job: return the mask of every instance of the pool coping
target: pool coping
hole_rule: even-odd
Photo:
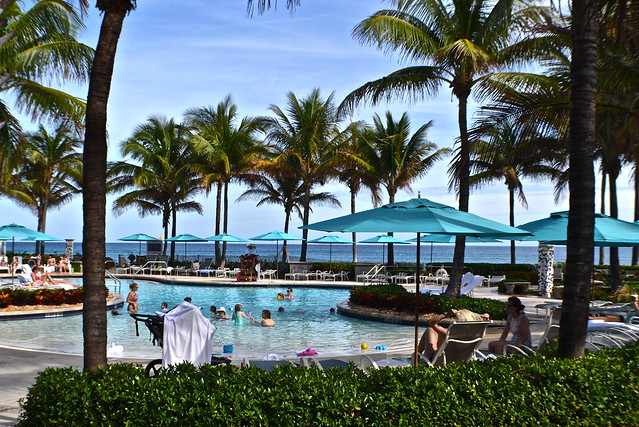
[[[83,311],[83,306],[82,304],[78,306],[55,308],[39,310],[30,310],[11,312],[12,311],[0,312],[0,321],[37,319],[42,318],[66,317],[70,316],[81,315]],[[106,311],[110,311],[124,306],[124,295],[115,293],[113,298],[107,302]]]

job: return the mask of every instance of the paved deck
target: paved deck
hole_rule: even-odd
[[[25,397],[28,389],[33,383],[38,373],[47,367],[71,367],[82,369],[83,360],[81,356],[34,351],[0,346],[0,426],[12,426],[16,424],[19,411],[18,399]],[[191,276],[143,275],[118,275],[118,277],[127,280],[132,279],[176,282],[180,283],[199,284],[207,286],[226,286],[325,287],[348,288],[365,285],[361,282],[304,280],[297,281],[285,280],[263,280],[259,282],[237,282],[230,279]],[[533,342],[538,341],[546,326],[545,312],[540,309],[538,314],[535,305],[558,300],[528,295],[518,295],[527,309],[528,316],[531,321],[531,331],[533,335]],[[475,288],[474,297],[491,298],[504,301],[510,296],[498,294],[496,287]],[[480,349],[487,350],[487,342],[497,339],[501,333],[501,328],[489,328],[483,344]],[[117,359],[118,362],[125,361],[136,363],[146,364],[149,360],[131,359]],[[371,354],[375,360],[386,358],[385,354]],[[407,284],[406,289],[414,291],[415,284]],[[80,276],[66,273],[66,277]]]

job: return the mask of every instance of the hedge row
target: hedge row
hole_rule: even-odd
[[[393,310],[399,313],[414,313],[415,307],[415,294],[407,291],[403,286],[396,284],[383,284],[366,286],[351,289],[350,299],[352,303],[377,309]],[[489,313],[492,320],[502,320],[506,318],[505,303],[496,300],[487,298],[474,298],[463,296],[455,300],[451,300],[443,295],[434,295],[420,294],[419,306],[421,314],[434,313],[443,313],[452,308],[459,309],[467,309],[479,313]]]
[[[239,370],[234,366],[204,366],[199,370],[188,364],[177,366],[155,379],[145,377],[143,367],[126,364],[111,365],[94,373],[85,373],[72,369],[48,369],[40,373],[22,405],[21,426],[61,425],[75,426],[96,425],[144,425],[305,426],[348,426],[433,425],[439,426],[570,425],[578,426],[637,425],[639,418],[639,346],[635,345],[623,349],[600,351],[575,360],[557,359],[547,355],[505,358],[434,368],[421,367],[392,368],[363,372],[353,367],[349,369],[333,368],[325,371],[289,366],[285,366],[269,372],[251,368]]]
[[[6,289],[0,290],[0,308],[5,308],[11,305],[19,306],[30,305],[50,305],[73,304],[78,304],[83,302],[83,287],[71,290],[53,289],[43,289],[25,290],[21,289],[15,290]]]

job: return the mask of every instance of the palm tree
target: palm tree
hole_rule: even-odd
[[[107,347],[105,300],[104,295],[105,221],[106,216],[107,170],[107,108],[115,59],[115,55],[125,16],[135,8],[137,0],[96,0],[96,6],[103,14],[103,19],[95,55],[91,69],[86,115],[86,127],[83,162],[85,170],[91,170],[92,174],[84,179],[83,203],[83,266],[84,272],[83,283],[84,291],[83,326],[84,348],[84,369],[91,371],[106,366],[107,360],[106,353]],[[270,0],[256,0],[260,12],[271,7]],[[300,0],[287,0],[287,7],[293,9]],[[79,0],[84,11],[88,7],[88,0]],[[248,0],[248,12],[252,12],[253,0]]]
[[[526,28],[530,17],[542,14],[543,8],[525,7],[523,2],[515,0],[490,1],[486,0],[447,2],[440,0],[390,0],[396,8],[378,11],[355,27],[353,34],[360,42],[374,45],[388,53],[399,52],[403,59],[419,63],[394,72],[380,79],[365,84],[348,95],[339,107],[340,113],[351,112],[358,103],[368,100],[373,104],[396,96],[416,100],[436,94],[442,83],[451,88],[453,95],[458,99],[459,145],[457,186],[459,197],[459,210],[468,211],[470,184],[469,158],[470,150],[467,122],[467,106],[473,88],[490,78],[497,71],[535,57],[538,47],[535,41],[527,38],[518,40],[522,33],[531,34]],[[457,238],[448,296],[458,296],[464,258],[465,238]]]
[[[350,208],[351,214],[356,212],[356,196],[364,187],[370,191],[373,204],[377,206],[381,204],[380,187],[380,183],[377,179],[377,174],[374,165],[367,162],[367,153],[371,149],[363,135],[371,130],[365,122],[353,122],[342,132],[345,143],[343,148],[339,153],[339,160],[336,166],[337,170],[337,179],[348,187],[350,196]],[[353,263],[357,262],[357,233],[352,232],[351,240],[356,243],[352,243],[352,259]]]
[[[116,199],[113,204],[113,212],[117,215],[131,207],[136,207],[141,217],[151,214],[161,214],[162,224],[165,236],[169,236],[169,224],[172,225],[170,237],[177,235],[177,215],[178,211],[203,213],[202,205],[191,198],[201,191],[201,183],[198,175],[190,169],[194,156],[189,143],[189,133],[186,127],[175,123],[172,119],[168,120],[162,117],[153,116],[136,128],[132,137],[122,143],[121,150],[123,156],[129,156],[140,164],[120,162],[115,165],[112,172],[121,178],[114,186],[115,190],[120,191],[131,187],[135,189]],[[175,242],[172,242],[170,260],[174,260]]]
[[[373,166],[373,175],[382,186],[386,188],[389,198],[389,203],[394,203],[397,191],[404,189],[410,191],[412,182],[425,175],[437,161],[450,151],[449,149],[438,149],[435,144],[427,140],[427,133],[432,125],[432,120],[421,126],[411,135],[411,124],[407,113],[403,113],[399,120],[395,121],[391,112],[386,112],[384,121],[379,115],[375,114],[373,118],[373,129],[368,133],[364,134],[364,138],[368,140],[371,147],[363,151],[368,163]],[[392,244],[388,244],[388,264],[394,264],[394,252]]]
[[[237,106],[233,103],[231,97],[227,96],[215,107],[204,107],[188,110],[185,114],[185,121],[191,128],[193,132],[192,142],[197,158],[191,169],[203,176],[206,190],[209,191],[213,184],[217,185],[215,234],[220,234],[220,220],[223,221],[222,232],[226,233],[228,229],[228,192],[229,184],[234,180],[241,181],[260,159],[267,154],[266,148],[256,139],[262,125],[262,119],[247,117],[238,122]],[[221,255],[219,251],[219,242],[216,242],[216,262],[223,266],[226,258],[226,242],[224,242]],[[221,208],[223,202],[223,215]]]
[[[471,174],[470,181],[472,187],[480,188],[502,178],[509,192],[509,225],[515,227],[515,197],[518,198],[523,207],[527,209],[527,202],[524,192],[522,179],[527,178],[537,180],[548,178],[554,179],[562,172],[556,168],[558,158],[564,153],[561,149],[557,152],[556,140],[550,140],[539,135],[529,135],[510,123],[504,122],[485,131],[485,139],[474,141],[471,150]],[[511,263],[515,264],[516,260],[515,249],[515,242],[511,240]]]
[[[266,128],[267,140],[277,146],[281,154],[272,161],[282,167],[291,168],[302,179],[303,197],[303,225],[309,225],[311,197],[315,185],[322,185],[328,181],[335,172],[335,165],[337,161],[335,154],[338,148],[340,135],[332,93],[325,101],[321,97],[319,89],[314,89],[308,97],[299,100],[292,92],[287,93],[288,103],[286,112],[273,104],[269,108],[276,117],[266,121]],[[308,229],[304,229],[300,257],[301,262],[306,260]]]
[[[49,81],[66,81],[83,82],[87,80],[94,50],[75,40],[84,27],[80,18],[75,11],[66,1],[58,0],[36,1],[29,10],[22,10],[22,1],[4,1],[0,8],[0,94],[12,95],[15,100],[15,109],[41,121],[61,125],[70,120],[80,127],[83,119],[85,105],[81,100],[62,91],[48,86]],[[0,189],[6,188],[7,180],[12,171],[20,162],[16,148],[21,132],[21,125],[4,99],[0,105],[0,175],[5,175],[0,182]]]
[[[596,39],[597,29],[597,0],[585,0],[572,3],[572,45],[570,109],[570,129],[568,142],[569,160],[569,169],[570,209],[567,234],[568,239],[565,287],[559,337],[558,353],[560,357],[578,358],[584,354],[594,257],[594,204],[595,184],[593,163],[595,146],[595,101],[597,77],[596,73],[597,51]]]
[[[246,180],[249,189],[243,192],[235,201],[251,200],[258,200],[257,207],[265,204],[282,205],[285,215],[284,232],[288,234],[291,216],[294,211],[299,218],[303,219],[303,205],[305,198],[303,182],[294,170],[281,167],[277,163],[263,162],[253,175]],[[341,206],[338,200],[330,193],[323,192],[319,193],[312,193],[310,199],[311,204],[322,205]],[[282,250],[282,262],[289,262],[287,241],[283,241]]]
[[[64,125],[59,126],[53,134],[49,134],[43,125],[39,125],[38,131],[26,134],[18,149],[23,153],[22,165],[12,179],[13,184],[6,191],[7,195],[21,205],[26,207],[38,217],[38,232],[46,232],[47,211],[59,208],[81,192],[82,172],[82,160],[79,151],[81,142],[70,128]],[[40,242],[36,247],[36,253],[44,254],[44,242]]]

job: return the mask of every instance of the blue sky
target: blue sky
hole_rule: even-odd
[[[333,92],[338,103],[349,93],[366,82],[383,76],[401,67],[396,57],[388,57],[373,47],[362,46],[350,36],[353,27],[370,14],[388,5],[380,1],[340,0],[302,0],[301,6],[293,15],[286,11],[281,0],[279,8],[251,18],[246,16],[246,2],[242,0],[187,0],[179,3],[157,0],[138,2],[138,8],[126,18],[117,54],[109,107],[109,159],[119,159],[119,144],[151,115],[164,115],[180,121],[185,110],[206,105],[216,105],[229,93],[238,106],[240,116],[266,115],[270,104],[285,107],[287,91],[304,98],[316,86],[326,96]],[[373,113],[383,114],[390,109],[397,117],[407,110],[414,130],[431,119],[434,123],[428,138],[440,147],[451,147],[458,134],[456,101],[447,87],[442,87],[438,96],[413,104],[398,102],[360,109],[353,118],[371,121]],[[283,228],[284,215],[280,206],[255,207],[255,202],[243,202],[230,205],[229,233],[245,238]],[[524,187],[530,208],[516,207],[516,224],[546,217],[550,212],[568,209],[567,199],[555,206],[550,183],[527,182]],[[498,183],[471,193],[470,212],[504,223],[508,222],[507,195],[504,183]],[[447,191],[447,158],[430,171],[427,176],[413,185],[413,193],[399,192],[397,202],[420,195],[438,202],[456,206],[456,197]],[[141,231],[159,237],[162,233],[160,216],[140,218],[134,209],[118,217],[107,216],[107,242]],[[81,197],[48,215],[47,233],[60,237],[81,240],[82,232]],[[177,227],[178,233],[189,233],[204,237],[214,234],[214,197],[198,197],[204,208],[204,215],[179,214]],[[342,209],[315,207],[311,217],[311,223],[349,213],[349,195],[345,186],[334,182],[324,189],[335,194],[343,205]],[[17,222],[30,227],[37,226],[35,215],[5,199],[0,199],[2,223]],[[625,175],[619,179],[620,218],[632,220],[632,190]],[[95,48],[101,19],[97,10],[92,8],[82,40]],[[361,193],[357,201],[358,210],[371,208],[369,194]],[[85,99],[87,87],[70,87],[66,89]],[[241,186],[231,187],[231,200],[235,200],[243,190]],[[301,221],[294,217],[291,226],[294,234]],[[311,232],[311,238],[321,236],[320,232]],[[473,118],[474,103],[469,112],[469,119]]]

